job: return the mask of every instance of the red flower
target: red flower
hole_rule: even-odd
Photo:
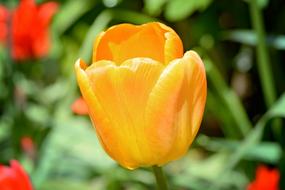
[[[276,169],[272,169],[268,168],[265,166],[259,166],[256,171],[256,177],[255,181],[254,181],[248,185],[247,190],[279,190],[278,184],[279,182],[280,175],[278,170]]]
[[[81,97],[77,99],[76,99],[71,106],[72,111],[76,114],[81,115],[87,115],[88,113],[88,109],[87,105],[82,97]]]
[[[21,0],[19,6],[13,11],[12,18],[12,55],[14,59],[18,60],[22,60],[32,58],[39,58],[45,56],[48,52],[50,45],[49,37],[48,32],[48,27],[52,17],[57,10],[58,4],[54,2],[50,2],[37,6],[33,0]]]
[[[25,154],[31,158],[32,159],[34,159],[36,155],[36,148],[32,138],[27,136],[23,137],[22,136],[20,143],[21,141],[21,147]]]
[[[21,166],[16,160],[13,160],[9,162],[11,166],[9,167],[1,165],[0,166],[0,189],[3,190],[33,190],[32,185],[27,174],[25,172]]]
[[[4,43],[7,35],[7,26],[8,12],[7,10],[4,6],[0,5],[0,43]]]

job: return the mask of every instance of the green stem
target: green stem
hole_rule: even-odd
[[[167,183],[164,175],[163,172],[162,168],[158,166],[153,166],[153,168],[152,166],[153,170],[156,180],[158,188],[158,190],[168,190]]]
[[[276,94],[274,82],[272,72],[270,65],[268,50],[267,50],[265,38],[265,33],[264,26],[262,20],[262,16],[259,6],[258,8],[257,0],[250,0],[250,11],[253,27],[257,35],[257,62],[258,70],[260,77],[262,88],[265,100],[267,107],[269,107],[273,104],[276,99]]]
[[[271,107],[274,103],[277,98],[274,81],[270,64],[269,54],[266,46],[265,33],[264,25],[262,21],[262,14],[256,0],[250,0],[250,11],[253,27],[257,35],[257,63],[259,75],[261,82],[264,97],[267,108]],[[274,120],[273,123],[273,132],[275,137],[280,140],[281,126],[281,120]]]

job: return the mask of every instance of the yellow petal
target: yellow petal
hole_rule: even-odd
[[[190,51],[186,52],[183,59],[184,61],[187,80],[186,87],[184,87],[190,90],[184,90],[186,91],[187,99],[189,106],[190,112],[193,113],[191,119],[192,133],[196,135],[201,123],[206,101],[207,91],[207,89],[206,74],[204,65],[201,59],[197,53],[193,51]],[[192,138],[190,143],[192,142],[193,138]]]
[[[206,99],[206,81],[205,70],[202,62],[198,55],[194,51],[190,51],[185,54],[183,58],[175,60],[165,69],[152,91],[146,108],[147,124],[148,124],[147,133],[150,145],[158,156],[154,164],[162,165],[170,161],[178,158],[185,154],[197,133],[200,126],[201,121]]]
[[[118,44],[122,42],[127,40],[129,37],[133,35],[139,31],[139,28],[131,24],[120,24],[115,26],[111,27],[106,31],[99,34],[99,35],[96,39],[94,44],[93,55],[93,63],[100,60],[110,60],[114,61],[113,58],[112,53],[110,49],[109,44],[111,42]]]
[[[193,51],[187,51],[181,61],[184,66],[185,70],[185,76],[179,99],[179,103],[177,108],[177,112],[174,124],[174,128],[176,129],[176,136],[171,149],[166,157],[165,162],[176,159],[180,157],[185,154],[195,137],[197,133],[200,126],[203,114],[206,101],[207,88],[206,79],[205,69],[202,61],[197,53]]]
[[[108,134],[110,139],[113,139],[113,135],[112,133],[108,133],[108,129],[105,130],[105,128],[100,128],[100,126],[110,126],[111,122],[105,113],[105,112],[102,108],[95,95],[90,84],[90,82],[87,75],[86,76],[85,70],[88,66],[83,62],[84,61],[79,59],[75,64],[75,70],[77,78],[77,82],[78,82],[83,97],[89,109],[89,116],[90,116],[94,127],[96,123],[96,129],[97,133],[96,133],[103,147],[109,155],[115,159],[116,159],[117,155],[111,155],[111,152],[105,144],[101,136],[104,135],[105,138]]]
[[[181,41],[178,35],[170,28],[160,23],[153,22],[138,26],[129,24],[123,24],[112,27],[105,32],[100,34],[97,38],[94,45],[93,58],[93,62],[100,60],[113,60],[116,64],[120,64],[126,60],[131,58],[140,57],[145,57],[153,59],[162,63],[167,64],[172,60],[176,58],[182,57],[183,53],[183,46]]]
[[[184,77],[184,66],[179,60],[175,60],[168,65],[163,72],[154,87],[150,94],[146,109],[146,118],[147,130],[146,130],[150,147],[152,147],[152,152],[156,155],[156,159],[154,160],[154,164],[159,164],[164,161],[164,157],[172,146],[173,142],[175,138],[175,129],[173,128],[174,118],[175,120],[176,108],[178,103],[178,99],[181,87]]]
[[[181,58],[183,55],[183,46],[182,42],[180,38],[175,31],[171,28],[163,24],[159,23],[158,23],[162,29],[163,28],[165,31],[169,31],[164,34],[165,38],[164,51],[164,62],[165,64],[169,64],[172,60],[179,58]]]
[[[149,148],[144,130],[145,126],[144,117],[145,106],[150,92],[164,67],[159,63],[150,59],[137,58],[128,60],[118,67],[114,63],[106,61],[102,61],[91,66],[85,70],[85,76],[88,76],[89,90],[91,87],[93,95],[97,99],[92,101],[100,102],[100,106],[89,108],[94,114],[90,115],[93,121],[107,152],[122,165],[128,168],[133,168],[144,165],[149,165],[151,159],[152,161],[152,153]],[[83,97],[85,93],[83,88],[82,89]],[[101,119],[109,122],[102,122]],[[86,99],[91,99],[90,97],[86,97]],[[99,111],[103,111],[103,113],[99,113]],[[105,118],[101,116],[104,114]],[[100,125],[97,124],[99,121]],[[99,107],[102,109],[97,109]]]
[[[97,53],[98,55],[97,51],[99,44],[102,40],[102,39],[105,34],[105,32],[100,32],[97,36],[94,42],[93,47],[92,62],[93,63],[95,63],[97,60],[97,56],[98,58]],[[105,51],[105,55],[102,56],[101,54],[101,57],[106,57],[104,58],[99,59],[101,60],[109,60],[107,59],[112,57],[112,56],[110,51],[105,50],[104,53]],[[103,47],[103,49],[105,48],[106,50],[106,47]],[[102,44],[101,46],[103,46]]]

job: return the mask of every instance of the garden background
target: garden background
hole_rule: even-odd
[[[98,33],[115,24],[122,23],[140,24],[153,21],[160,21],[172,27],[182,39],[185,50],[193,49],[200,54],[206,67],[208,88],[206,108],[201,128],[189,151],[182,159],[172,162],[165,167],[167,178],[172,189],[193,190],[245,189],[250,182],[254,180],[256,168],[260,165],[265,165],[280,171],[280,189],[285,189],[285,138],[284,123],[282,119],[273,119],[285,117],[285,66],[284,62],[285,38],[285,1],[277,0],[139,0],[57,0],[58,8],[49,25],[51,47],[47,56],[36,59],[14,60],[11,56],[9,46],[1,45],[0,58],[0,163],[8,164],[11,159],[19,160],[30,176],[35,189],[40,190],[83,190],[100,189],[117,190],[121,189],[132,190],[154,189],[155,180],[150,170],[146,168],[129,171],[119,166],[107,156],[99,144],[95,132],[87,115],[76,114],[72,108],[73,102],[81,96],[75,80],[74,63],[79,57],[90,63],[94,39]],[[12,10],[19,4],[17,0],[0,0],[1,4]],[[38,5],[48,1],[36,0]]]

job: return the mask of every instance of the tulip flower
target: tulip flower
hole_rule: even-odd
[[[7,29],[8,31],[7,26],[8,12],[6,8],[4,6],[0,5],[0,42],[2,45],[5,41],[7,36]]]
[[[16,9],[12,13],[11,35],[12,39],[12,57],[16,60],[23,60],[33,58],[40,58],[47,55],[50,45],[48,30],[49,25],[52,17],[55,13],[57,9],[58,4],[54,2],[48,2],[38,6],[35,4],[34,0],[20,0],[20,3]]]
[[[129,169],[134,169],[138,167],[161,166],[184,155],[193,141],[200,127],[206,99],[206,79],[204,65],[198,54],[193,51],[188,51],[183,56],[183,46],[179,37],[173,29],[161,23],[154,22],[141,25],[121,24],[112,27],[98,36],[94,45],[92,65],[88,66],[80,59],[75,63],[75,67],[78,83],[85,101],[89,109],[89,114],[96,129],[99,140],[107,153],[122,166]]]
[[[25,137],[22,137],[20,141],[21,147],[23,151],[30,159],[34,160],[36,156],[36,150],[37,150],[34,142],[32,138],[28,136],[23,136]]]
[[[32,185],[27,174],[25,172],[21,166],[16,160],[12,160],[10,163],[11,166],[10,167],[2,165],[0,165],[0,189],[3,190],[33,190]]]
[[[73,113],[80,115],[87,115],[88,113],[88,108],[83,98],[81,97],[79,98],[77,98],[73,103],[71,106],[71,110],[72,108]]]
[[[279,184],[280,174],[278,170],[276,169],[272,169],[268,168],[265,166],[259,166],[256,171],[256,178],[253,182],[248,185],[247,190],[279,190]]]

